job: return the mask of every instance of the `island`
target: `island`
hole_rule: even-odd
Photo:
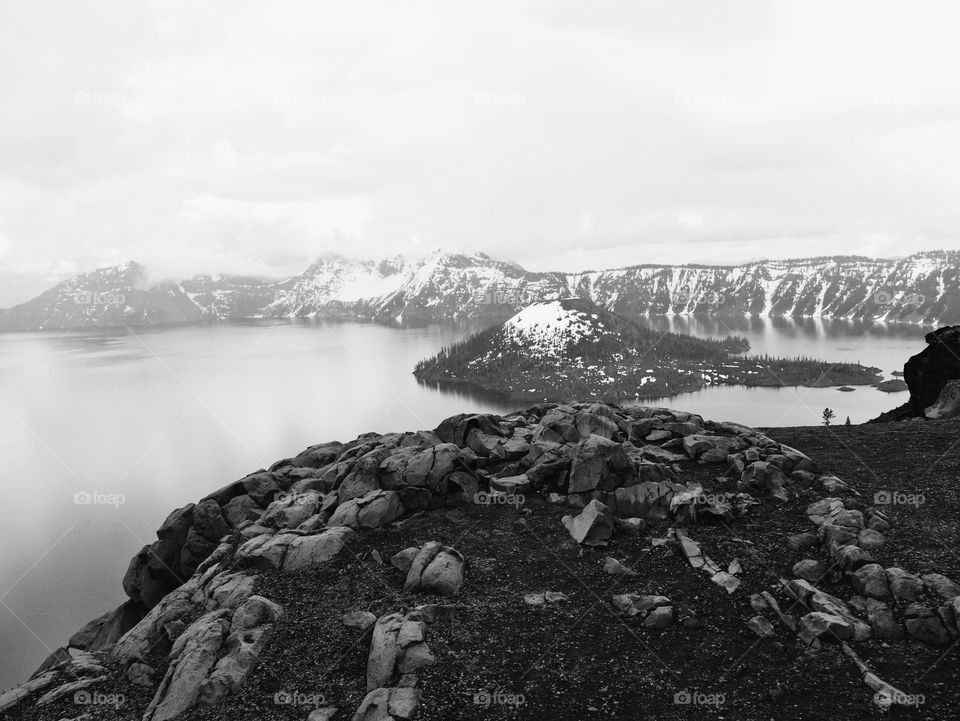
[[[533,303],[503,323],[481,331],[417,364],[413,373],[420,383],[444,387],[472,388],[518,402],[560,401],[571,396],[609,401],[661,398],[713,385],[826,387],[875,384],[883,380],[880,369],[855,363],[832,363],[805,357],[785,358],[745,354],[750,346],[746,337],[700,338],[685,334],[653,331],[581,297]]]

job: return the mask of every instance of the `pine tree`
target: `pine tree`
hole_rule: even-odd
[[[835,414],[833,410],[829,408],[825,408],[822,415],[824,425],[829,426],[832,419],[834,418]]]

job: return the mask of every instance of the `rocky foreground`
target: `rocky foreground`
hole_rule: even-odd
[[[872,718],[886,710],[896,717],[955,718],[960,712],[957,654],[959,595],[953,477],[940,486],[935,451],[960,430],[954,421],[852,428],[760,431],[665,409],[578,403],[540,405],[509,416],[460,415],[429,432],[364,435],[348,443],[324,443],[231,484],[168,516],[155,543],[136,554],[123,580],[129,602],[84,627],[29,682],[0,695],[0,719],[307,719],[688,718],[691,714],[721,718]],[[786,435],[822,448],[816,459],[781,441]]]

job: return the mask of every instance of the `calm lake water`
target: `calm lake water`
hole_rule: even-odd
[[[80,625],[124,601],[120,582],[130,557],[148,541],[169,511],[201,497],[213,489],[320,441],[351,439],[368,430],[383,432],[434,428],[443,418],[463,411],[506,413],[514,404],[421,386],[410,374],[414,363],[476,329],[444,326],[399,329],[367,324],[272,323],[165,329],[132,333],[102,332],[0,334],[0,438],[5,516],[0,532],[0,690],[23,680]],[[654,327],[710,335],[748,335],[754,352],[860,362],[891,372],[924,346],[920,328],[767,319],[708,319],[662,318],[644,321]],[[839,421],[861,422],[903,402],[906,394],[885,394],[863,386],[850,394],[831,389],[759,389],[715,388],[656,402],[711,417],[765,426],[818,423],[824,406],[833,408]],[[75,503],[75,495],[93,493],[100,503]]]

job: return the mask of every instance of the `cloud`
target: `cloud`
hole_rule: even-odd
[[[282,275],[302,269],[319,253],[335,250],[372,255],[439,247],[482,250],[536,269],[577,269],[643,262],[733,262],[753,257],[843,252],[894,255],[932,247],[957,247],[960,93],[952,79],[960,52],[952,36],[960,11],[944,4],[904,10],[894,2],[653,2],[495,1],[472,7],[434,0],[404,5],[379,0],[350,4],[213,0],[83,3],[13,0],[0,6],[0,52],[11,71],[0,76],[6,111],[0,118],[0,306],[14,302],[68,273],[135,258],[171,275],[224,271]]]

